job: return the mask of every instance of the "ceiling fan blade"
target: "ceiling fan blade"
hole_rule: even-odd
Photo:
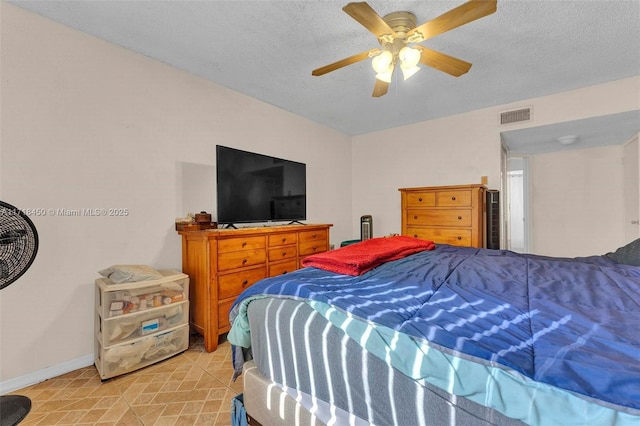
[[[413,29],[407,33],[407,39],[413,42],[420,42],[426,40],[450,30],[478,19],[491,14],[495,12],[497,8],[497,0],[471,0]]]
[[[328,73],[349,65],[359,62],[368,58],[372,55],[380,52],[381,49],[375,48],[343,59],[333,63],[316,69],[312,71],[312,76],[321,76]]]
[[[375,80],[375,84],[374,89],[372,95],[372,97],[380,97],[386,94],[388,90],[389,84],[389,83],[384,82],[376,78]]]
[[[456,77],[457,77],[468,72],[472,65],[472,64],[448,55],[432,50],[420,45],[415,45],[413,47],[421,50],[421,55],[420,62],[426,65],[444,72]]]
[[[385,35],[396,37],[396,34],[390,26],[365,2],[352,2],[343,7],[343,11],[350,15],[354,19],[366,28],[377,37],[380,38]]]

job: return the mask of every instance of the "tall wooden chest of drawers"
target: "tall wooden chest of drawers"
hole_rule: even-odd
[[[263,278],[279,275],[299,269],[301,260],[306,256],[327,251],[329,247],[329,223],[319,225],[293,225],[232,229],[220,229],[180,231],[182,238],[182,271],[190,276],[190,324],[192,329],[204,336],[205,349],[210,352],[217,348],[219,336],[230,330],[229,311],[233,303],[242,291]]]
[[[485,213],[485,195],[486,189],[484,185],[458,185],[451,186],[408,188],[401,188],[402,228],[402,235],[411,236],[444,244],[473,247],[485,247],[484,217]]]

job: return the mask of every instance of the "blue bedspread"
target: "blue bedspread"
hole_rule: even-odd
[[[570,391],[610,406],[625,407],[636,415],[640,409],[640,268],[616,264],[602,256],[571,259],[518,254],[511,252],[439,245],[435,250],[422,252],[383,265],[359,277],[337,274],[313,268],[307,268],[259,282],[244,292],[232,307],[231,318],[235,319],[242,301],[253,296],[266,294],[312,300],[333,306],[354,316],[468,356],[508,367],[531,379]]]

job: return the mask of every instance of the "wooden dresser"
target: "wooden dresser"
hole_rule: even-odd
[[[485,246],[484,216],[485,212],[485,196],[486,189],[484,185],[459,185],[451,186],[408,188],[401,188],[402,228],[402,235],[410,236],[433,241],[437,243],[481,248]]]
[[[184,231],[178,232],[182,237],[182,271],[190,276],[190,322],[191,328],[204,336],[205,349],[209,352],[216,350],[218,343],[218,336],[230,330],[228,314],[233,302],[242,291],[261,279],[286,273],[300,268],[300,262],[306,256],[327,251],[329,247],[329,224],[318,225],[293,225],[232,229],[219,229]]]

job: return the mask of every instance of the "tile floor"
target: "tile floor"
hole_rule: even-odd
[[[238,393],[242,392],[242,376],[232,383],[231,345],[223,340],[215,352],[207,353],[204,349],[202,336],[191,334],[189,348],[186,352],[129,374],[101,381],[95,366],[86,367],[17,391],[12,393],[29,397],[32,403],[31,411],[19,426],[80,425],[121,425],[125,426],[152,425],[230,425],[231,400]]]

